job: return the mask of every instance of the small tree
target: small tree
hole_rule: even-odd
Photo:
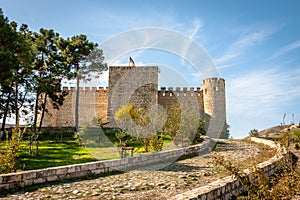
[[[131,104],[127,105],[123,105],[115,114],[115,119],[120,122],[120,124],[123,130],[124,131],[134,137],[142,143],[145,148],[146,153],[150,151],[150,147],[155,151],[162,148],[156,144],[162,143],[162,139],[155,137],[157,133],[162,127],[165,121],[164,114],[159,107],[155,109],[148,110],[143,108],[136,108]]]
[[[18,128],[13,128],[12,131],[11,137],[9,137],[9,134],[7,130],[6,133],[6,151],[4,151],[2,150],[1,139],[0,142],[0,174],[4,173],[8,173],[15,172],[17,168],[17,154],[20,148],[21,143],[23,136],[23,135],[26,130],[22,130]]]
[[[259,136],[258,131],[257,129],[252,129],[251,131],[250,129],[249,135],[252,137],[258,137]]]

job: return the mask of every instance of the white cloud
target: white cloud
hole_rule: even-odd
[[[286,112],[287,106],[298,98],[300,98],[300,81],[298,78],[300,75],[300,70],[281,71],[277,68],[265,71],[256,71],[250,74],[247,74],[227,80],[227,94],[228,110],[231,114],[255,117],[261,116],[268,118],[272,118],[276,112],[281,114]]]
[[[192,22],[192,28],[187,31],[188,37],[191,40],[187,42],[182,50],[182,56],[183,54],[185,58],[187,53],[187,52],[192,42],[191,42],[192,40],[196,40],[197,39],[197,35],[199,31],[203,26],[202,20],[201,22],[199,18],[194,18]],[[184,61],[185,60],[181,59],[181,64],[184,65]]]
[[[221,56],[214,59],[213,59],[215,64],[218,66],[226,65],[230,63],[227,62],[231,62],[237,58],[243,55],[244,52],[249,48],[256,45],[261,43],[262,41],[266,39],[266,38],[270,33],[266,31],[262,30],[260,31],[253,32],[242,36],[230,45],[227,49],[225,53]]]
[[[188,37],[191,39],[195,39],[193,40],[197,39],[197,35],[199,31],[203,26],[202,20],[201,22],[200,19],[196,18],[194,18],[192,23],[193,25],[192,30],[191,28],[188,32]]]
[[[288,45],[284,46],[274,53],[271,57],[272,58],[278,57],[286,54],[300,47],[300,40],[297,41]]]

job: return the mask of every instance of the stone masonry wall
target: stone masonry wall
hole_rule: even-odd
[[[219,138],[225,131],[226,133],[226,110],[225,87],[225,80],[221,78],[208,78],[202,81],[203,99],[206,127],[207,133],[210,137],[215,138]]]
[[[79,109],[79,125],[82,126],[86,124],[92,124],[93,118],[97,117],[101,117],[105,122],[107,119],[108,95],[108,90],[101,87],[97,88],[93,87],[94,88],[80,88]],[[63,105],[58,109],[53,109],[52,104],[50,98],[47,103],[47,108],[48,112],[45,115],[43,122],[43,127],[70,127],[75,126],[75,102],[76,88],[68,88],[64,87],[63,90],[68,91],[68,95],[65,98]]]
[[[80,88],[79,107],[79,126],[89,124],[97,117],[109,122],[108,126],[113,127],[118,127],[114,117],[116,111],[123,105],[127,105],[131,103],[136,107],[150,108],[152,106],[158,104],[166,108],[177,102],[188,107],[189,110],[197,111],[200,118],[204,118],[206,127],[207,135],[218,138],[222,134],[226,133],[226,111],[225,88],[225,80],[221,78],[208,78],[202,81],[202,90],[199,88],[168,88],[168,90],[164,87],[158,90],[158,66],[137,67],[111,66],[109,69],[109,88]],[[75,127],[75,106],[76,88],[63,88],[63,90],[70,92],[65,98],[63,105],[59,110],[53,109],[51,100],[48,100],[47,105],[48,114],[46,112],[43,122],[43,127]]]
[[[177,87],[174,91],[172,87],[167,88],[169,89],[167,91],[165,87],[161,87],[161,88],[158,92],[158,104],[162,105],[165,109],[176,103],[184,104],[190,108],[192,110],[197,110],[200,118],[204,118],[203,95],[202,91],[199,86],[195,89],[194,87],[189,88],[183,87],[184,88]]]
[[[22,187],[54,181],[67,179],[71,178],[75,178],[84,177],[90,174],[100,174],[114,171],[142,166],[164,161],[170,159],[176,159],[181,156],[188,155],[201,152],[207,149],[211,144],[210,138],[206,137],[202,144],[177,149],[173,150],[163,151],[150,154],[146,154],[139,156],[119,159],[99,161],[87,163],[71,165],[59,167],[55,167],[36,170],[25,171],[16,173],[4,174],[0,174],[0,194],[2,190],[14,189],[18,187]]]
[[[108,119],[110,127],[117,127],[115,120],[114,115],[119,108],[124,105],[127,105],[131,103],[136,107],[149,108],[153,105],[157,104],[158,73],[158,66],[137,67],[133,67],[111,66],[109,69],[109,86],[110,90],[108,98]]]

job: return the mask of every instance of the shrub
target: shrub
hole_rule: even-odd
[[[219,157],[215,158],[215,163],[219,164],[226,168],[237,180],[239,180],[247,191],[247,197],[240,196],[236,199],[290,199],[294,197],[300,190],[300,169],[296,166],[293,165],[293,158],[291,153],[288,153],[282,161],[277,164],[277,172],[273,177],[269,177],[260,169],[256,167],[248,174],[245,173],[240,169],[236,167],[229,161],[225,161],[223,157]],[[284,134],[280,142],[282,146],[288,149],[290,143],[289,140],[289,130],[283,133]]]
[[[156,134],[154,136],[153,134],[150,138],[150,146],[152,150],[156,152],[157,151],[158,151],[162,150],[163,142],[163,138],[160,136]]]
[[[299,143],[296,143],[295,145],[295,149],[298,150],[300,149],[300,147]]]
[[[258,131],[257,129],[252,129],[251,131],[250,129],[249,135],[252,137],[258,137],[259,136]]]
[[[17,159],[17,154],[21,144],[22,138],[26,130],[22,130],[18,128],[14,128],[13,127],[11,136],[9,139],[9,134],[10,133],[6,132],[6,151],[3,151],[1,144],[0,145],[0,174],[5,173],[10,173],[16,171]]]

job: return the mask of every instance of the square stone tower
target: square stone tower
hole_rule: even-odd
[[[153,105],[157,104],[158,100],[157,93],[158,95],[158,67],[156,66],[131,67],[119,66],[109,66],[109,83],[108,106],[108,119],[110,127],[116,127],[116,123],[114,117],[115,113],[121,106],[126,105],[132,104],[136,107],[149,108]]]

